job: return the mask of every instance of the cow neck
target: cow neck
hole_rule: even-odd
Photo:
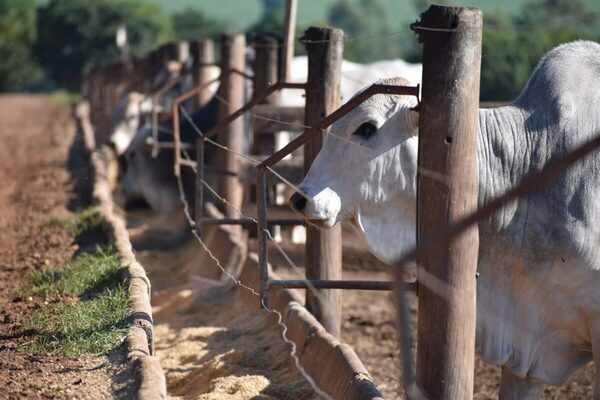
[[[359,225],[359,232],[368,248],[376,257],[385,262],[392,263],[416,245],[416,192],[413,185],[409,185],[405,190],[388,201],[371,205],[358,211],[356,218]]]
[[[528,133],[524,130],[525,122],[528,117],[526,112],[522,109],[511,105],[493,109],[481,109],[479,113],[478,136],[478,171],[479,186],[478,207],[480,207],[511,189],[529,169],[529,156],[531,152],[531,144]],[[516,202],[506,206],[492,218],[491,222],[495,230],[505,227],[512,219],[517,206]]]

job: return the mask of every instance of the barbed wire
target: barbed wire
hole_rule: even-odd
[[[254,289],[246,285],[234,276],[222,266],[221,262],[212,252],[197,232],[195,228],[195,222],[191,217],[189,211],[189,205],[186,199],[181,176],[177,176],[178,187],[179,191],[180,199],[182,201],[184,212],[190,226],[192,233],[199,243],[218,267],[233,283],[249,292],[260,299],[260,294]],[[327,400],[334,400],[331,396],[318,386],[314,380],[301,364],[297,354],[297,347],[295,343],[287,337],[288,327],[283,321],[283,317],[281,313],[275,309],[269,308],[261,299],[260,303],[264,311],[277,315],[277,323],[282,329],[281,335],[284,342],[291,346],[290,355],[294,361],[295,366],[316,393]]]
[[[247,155],[242,154],[223,145],[211,139],[206,137],[202,131],[200,130],[186,110],[180,106],[180,110],[187,120],[197,133],[204,141],[212,144],[219,148],[232,153],[256,165],[263,163]],[[301,195],[308,200],[313,200],[313,197],[301,189],[296,185],[291,182],[276,171],[270,166],[266,166],[266,169],[274,175],[283,182],[295,190]]]
[[[333,305],[330,300],[323,296],[319,290],[315,288],[313,284],[306,278],[301,269],[301,268],[296,265],[291,258],[272,235],[268,229],[263,228],[262,230],[273,244],[289,266],[294,274],[306,282],[309,291],[323,302]],[[219,200],[237,213],[239,217],[255,223],[258,228],[259,225],[258,219],[244,215],[243,211],[221,195],[202,178],[201,184],[206,188]],[[187,219],[190,224],[196,225],[188,211],[186,214]],[[187,160],[191,161],[189,154],[185,149],[182,149],[182,153]],[[197,174],[197,167],[192,165],[193,171]]]

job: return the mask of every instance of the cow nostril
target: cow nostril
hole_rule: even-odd
[[[290,204],[292,208],[298,211],[302,211],[305,209],[307,201],[305,197],[304,197],[298,193],[294,193],[290,199]]]

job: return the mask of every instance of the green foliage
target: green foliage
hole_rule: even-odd
[[[392,30],[386,22],[386,10],[381,0],[360,0],[356,5],[347,0],[340,0],[331,7],[329,14],[329,23],[333,26],[342,28],[347,38],[344,50],[344,58],[351,61],[362,62],[368,62],[388,58],[396,58],[400,56],[400,38],[393,36],[389,36],[382,39],[377,36],[389,34]]]
[[[87,231],[91,231],[100,229],[103,220],[98,208],[97,206],[92,206],[63,218],[52,218],[44,224],[44,226],[51,227],[60,227],[65,229],[74,236],[78,236]],[[60,91],[55,96],[68,97],[68,92]]]
[[[224,25],[221,21],[207,17],[202,11],[190,8],[172,15],[172,21],[174,33],[174,38],[177,40],[191,40],[209,37],[215,37],[226,32]]]
[[[50,103],[55,106],[68,106],[72,105],[76,102],[78,98],[78,94],[63,89],[59,89],[52,92],[50,96]]]
[[[261,18],[247,31],[257,34],[275,34],[282,35],[284,27],[284,3],[270,0],[262,0],[262,6],[263,8]]]
[[[594,38],[581,25],[573,24],[573,21],[584,20],[591,23],[595,20],[593,14],[586,11],[584,3],[580,0],[536,0],[525,5],[522,16],[511,20],[500,14],[494,14],[485,17],[482,52],[481,89],[481,101],[506,101],[514,99],[520,92],[542,56],[557,45],[579,39],[590,39]]]
[[[41,77],[41,70],[31,55],[31,48],[36,38],[36,14],[33,0],[0,0],[0,91],[13,90],[32,83]]]
[[[108,352],[122,340],[126,333],[125,319],[129,308],[127,292],[123,286],[119,284],[119,258],[108,249],[102,249],[93,254],[84,254],[56,268],[34,273],[28,276],[28,284],[20,293],[27,295],[46,301],[36,309],[23,325],[23,331],[34,336],[34,340],[24,346],[24,350],[35,353],[63,354],[69,356],[79,356],[85,354],[99,354]]]
[[[153,49],[163,42],[167,41],[171,35],[171,27],[170,20],[158,7],[144,3],[138,0],[52,0],[38,9],[38,40],[35,52],[51,77],[64,87],[71,90],[79,90],[82,72],[91,66],[105,64],[118,59],[119,53],[115,43],[115,34],[120,24],[127,24],[129,47],[132,54],[141,55]]]

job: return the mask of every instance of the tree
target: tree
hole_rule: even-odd
[[[0,0],[0,91],[13,90],[21,88],[38,80],[41,76],[41,70],[31,55],[31,48],[36,38],[36,22],[35,5],[33,0]]]
[[[208,17],[200,11],[195,9],[187,9],[173,15],[172,18],[174,34],[174,38],[177,40],[191,40],[210,37],[214,37],[227,32],[223,22]]]
[[[105,64],[118,59],[119,53],[115,43],[115,35],[119,25],[126,24],[130,51],[134,55],[141,55],[153,49],[170,38],[172,34],[170,20],[159,7],[136,0],[50,0],[46,5],[39,8],[38,15],[38,25],[39,37],[36,49],[36,54],[50,76],[63,86],[78,91],[83,71],[93,66]]]
[[[557,45],[579,39],[588,39],[592,37],[585,28],[572,22],[577,21],[594,22],[594,14],[587,12],[581,0],[534,0],[524,6],[520,17],[510,20],[500,14],[486,16],[484,22],[482,53],[481,88],[481,101],[506,101],[514,99],[522,89],[542,56]]]
[[[386,11],[381,0],[360,0],[355,6],[349,0],[340,0],[330,8],[328,20],[331,25],[343,29],[347,39],[345,43],[344,58],[358,62],[368,62],[388,58],[398,58],[400,54],[400,46],[399,39],[393,36],[382,37],[392,31],[386,21]]]
[[[281,36],[284,28],[284,1],[266,0],[262,0],[262,6],[263,8],[261,17],[248,31],[253,34],[272,34]]]

